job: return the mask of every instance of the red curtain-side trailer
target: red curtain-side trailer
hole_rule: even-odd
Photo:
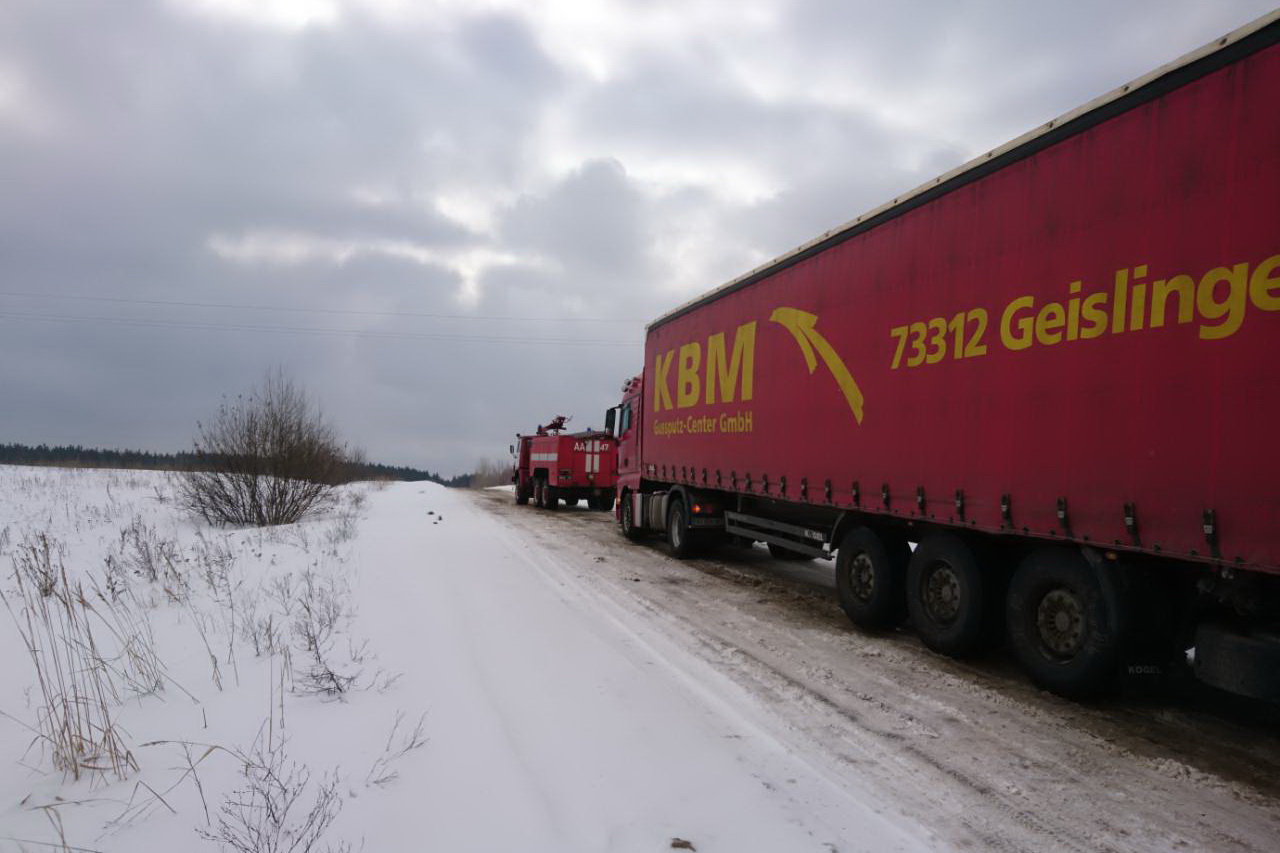
[[[1173,656],[1192,648],[1195,670],[1206,682],[1280,700],[1280,456],[1276,444],[1280,405],[1280,21],[1274,13],[663,316],[648,327],[643,376],[629,383],[609,423],[620,440],[619,519],[628,535],[661,529],[678,554],[726,539],[765,541],[781,556],[836,556],[840,600],[856,623],[881,628],[907,616],[926,644],[949,654],[968,655],[1004,628],[1031,676],[1048,688],[1079,696],[1110,684],[1117,671],[1163,674]]]

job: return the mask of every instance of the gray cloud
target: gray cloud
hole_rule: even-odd
[[[279,363],[317,395],[344,433],[377,460],[457,472],[505,451],[510,435],[561,411],[596,425],[624,379],[640,370],[642,326],[658,314],[956,164],[1268,10],[1265,2],[855,4],[826,0],[717,10],[716,4],[686,3],[690,25],[646,30],[653,3],[618,7],[627,17],[588,36],[558,38],[564,23],[522,4],[483,13],[443,4],[429,17],[390,18],[348,2],[335,22],[284,28],[158,1],[123,4],[14,2],[0,6],[0,333],[0,440],[174,449],[188,447],[195,421]],[[602,50],[607,68],[590,71],[576,48]]]

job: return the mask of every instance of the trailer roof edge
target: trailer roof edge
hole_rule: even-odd
[[[1047,147],[1150,100],[1280,40],[1280,9],[1276,9],[1234,30],[1017,137],[853,219],[846,222],[716,288],[702,294],[651,321],[645,328],[651,330],[828,248]]]

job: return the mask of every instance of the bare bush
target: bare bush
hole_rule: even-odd
[[[401,728],[404,721],[404,712],[398,712],[383,752],[373,763],[365,781],[367,786],[385,786],[399,778],[399,771],[395,765],[407,754],[424,746],[428,742],[424,732],[426,717],[425,713],[420,716],[414,728],[410,730]]]
[[[325,553],[336,557],[340,545],[352,539],[356,535],[361,512],[367,501],[365,493],[359,490],[347,491],[340,502],[333,522],[324,534]],[[350,487],[356,489],[360,487]]]
[[[348,617],[347,609],[342,602],[348,592],[334,578],[322,578],[309,569],[302,574],[300,587],[296,601],[297,613],[293,616],[292,631],[295,641],[306,655],[306,666],[294,676],[295,683],[304,692],[339,698],[354,687],[360,675],[360,671],[342,672],[334,664],[333,646],[335,635]]]
[[[121,561],[115,555],[108,553],[104,560],[104,583],[108,595],[113,602],[118,601],[130,588],[128,571]]]
[[[128,526],[121,530],[118,565],[109,568],[116,571],[120,566],[153,583],[159,583],[170,600],[176,602],[186,601],[190,594],[190,587],[183,564],[184,560],[177,542],[160,535],[154,527],[147,525],[141,516],[135,516]]]
[[[511,483],[512,471],[512,463],[491,459],[482,459],[477,462],[475,470],[470,474],[469,485],[473,488],[478,489],[507,484]]]
[[[198,531],[196,541],[192,548],[192,552],[197,574],[205,583],[216,600],[228,595],[231,588],[230,571],[235,562],[235,556],[229,544],[225,541],[211,541]]]
[[[281,612],[286,616],[291,616],[297,597],[295,582],[295,576],[290,572],[274,577],[270,582],[267,588],[267,596],[278,604]]]
[[[242,615],[239,628],[242,639],[252,647],[255,657],[270,656],[282,651],[287,641],[284,636],[283,621],[274,611],[260,612],[258,594],[251,593],[242,596],[240,608]]]
[[[57,586],[59,576],[63,569],[62,562],[64,551],[63,546],[42,532],[26,536],[18,546],[13,560],[16,573],[25,578],[42,598],[53,594]]]
[[[324,649],[331,645],[332,639],[347,615],[342,600],[345,593],[336,579],[322,577],[310,569],[301,573],[301,584],[296,601],[299,612],[293,621],[293,633],[305,652],[312,652]]]
[[[287,759],[284,740],[273,741],[261,734],[250,751],[236,756],[242,761],[243,783],[221,803],[216,826],[210,830],[197,829],[202,838],[239,853],[343,853],[352,849],[347,842],[328,843],[323,839],[343,806],[337,773],[327,774],[314,783],[308,766]]]
[[[333,501],[333,487],[348,478],[350,453],[309,397],[278,369],[269,373],[259,388],[232,400],[224,400],[211,424],[199,424],[194,450],[198,468],[181,475],[175,483],[178,503],[211,523],[262,526],[294,523],[310,512],[326,507]]]

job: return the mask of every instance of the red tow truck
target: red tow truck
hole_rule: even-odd
[[[1004,637],[1036,684],[1068,696],[1092,695],[1122,676],[1144,679],[1190,668],[1199,679],[1224,690],[1280,701],[1280,205],[1280,10],[937,178],[654,320],[647,328],[644,374],[629,382],[605,421],[619,442],[619,523],[625,536],[663,533],[677,558],[729,540],[767,543],[779,557],[835,559],[835,581],[842,608],[859,627],[886,631],[907,620],[927,646],[948,656],[970,656]]]
[[[564,429],[569,418],[559,415],[545,426],[539,425],[533,435],[516,435],[517,443],[510,447],[516,460],[512,476],[516,502],[524,506],[532,499],[536,507],[554,510],[562,500],[566,507],[574,506],[584,498],[592,510],[606,511],[613,508],[616,482],[616,440],[606,432],[593,430],[567,434]]]

